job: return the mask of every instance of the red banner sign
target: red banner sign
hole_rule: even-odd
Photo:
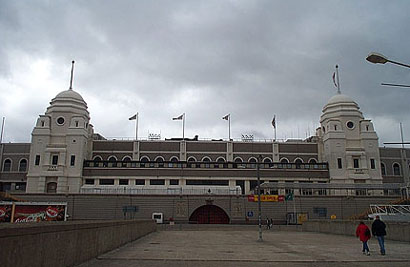
[[[14,213],[13,222],[17,223],[26,222],[52,221],[65,221],[65,210],[66,206],[64,205],[15,205],[15,209]]]
[[[11,222],[12,209],[12,205],[6,204],[4,205],[0,205],[0,222]]]

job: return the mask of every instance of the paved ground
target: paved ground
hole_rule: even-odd
[[[294,231],[285,231],[276,229],[263,231],[263,242],[258,241],[258,228],[254,226],[247,226],[237,227],[233,226],[195,227],[180,228],[176,226],[172,228],[168,227],[158,231],[103,255],[79,266],[86,267],[131,266],[222,266],[226,267],[241,266],[343,266],[410,266],[410,244],[386,240],[386,256],[381,256],[378,252],[377,239],[370,240],[371,256],[361,254],[361,242],[353,236],[346,236]]]

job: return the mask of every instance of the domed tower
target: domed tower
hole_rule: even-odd
[[[378,143],[378,137],[370,120],[364,118],[357,103],[347,96],[339,93],[333,96],[323,108],[320,122],[322,126],[318,130],[318,134],[322,142],[321,152],[322,160],[329,163],[330,183],[382,183],[380,167],[380,159]]]
[[[89,122],[90,118],[86,103],[79,93],[75,92],[72,88],[72,76],[71,78],[70,89],[59,93],[56,97],[52,99],[44,115],[40,115],[32,132],[32,137],[30,155],[31,162],[27,176],[27,193],[78,193],[82,184],[82,167],[84,159],[88,158],[93,133],[93,129]]]

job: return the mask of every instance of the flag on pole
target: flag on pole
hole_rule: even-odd
[[[180,116],[172,118],[172,120],[182,120],[184,116],[184,114],[181,114]]]
[[[227,115],[222,118],[222,119],[227,120],[229,120],[230,116],[230,114],[227,114]]]
[[[128,119],[130,120],[136,120],[137,116],[137,114],[133,115],[133,116]]]
[[[336,71],[335,73],[334,71],[333,75],[332,79],[333,77],[333,82],[336,88],[338,88],[338,86],[336,80]]]
[[[276,116],[274,116],[272,120],[272,125],[275,129],[276,127]]]

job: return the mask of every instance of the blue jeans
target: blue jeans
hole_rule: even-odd
[[[380,250],[381,254],[385,254],[384,240],[384,236],[377,236],[378,244],[379,242]]]
[[[365,251],[369,252],[369,248],[367,242],[368,241],[363,241],[362,240],[363,246],[362,252],[367,252]]]

